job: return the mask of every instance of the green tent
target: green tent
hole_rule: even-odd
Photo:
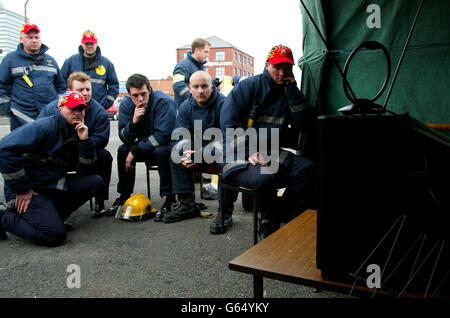
[[[325,1],[311,0],[303,0],[328,44],[329,53],[301,4],[303,27],[303,46],[304,56],[298,61],[302,72],[302,90],[320,114],[336,114],[338,109],[351,103],[345,95],[342,77],[331,59],[333,54],[342,70],[351,51],[364,41],[378,41],[386,47],[391,57],[392,69],[389,85],[376,103],[383,106],[392,79],[419,5],[420,0],[329,0]],[[450,2],[446,0],[424,1],[420,13],[394,87],[387,105],[387,109],[398,114],[407,113],[422,122],[446,129],[450,126],[449,85],[450,57],[449,53],[450,37]],[[381,50],[360,50],[353,59],[348,69],[347,78],[357,98],[372,98],[377,94],[385,80],[387,67],[385,56]]]

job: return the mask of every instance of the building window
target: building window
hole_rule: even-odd
[[[246,56],[243,57],[244,63],[245,66],[247,64],[247,60]]]
[[[187,57],[187,53],[189,52],[185,52],[183,55],[183,58],[186,59]]]
[[[217,61],[221,61],[225,60],[225,52],[223,51],[217,51],[215,55],[215,60]]]
[[[234,52],[234,61],[237,61],[237,54],[238,53]]]
[[[233,76],[236,76],[237,74],[236,68],[234,68],[234,72]]]
[[[216,73],[215,77],[218,78],[223,78],[225,74],[225,68],[223,67],[216,67]]]
[[[239,54],[239,63],[242,63],[242,56],[243,55]]]

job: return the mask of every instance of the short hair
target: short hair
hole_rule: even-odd
[[[194,53],[196,48],[203,49],[206,45],[210,47],[211,47],[211,43],[207,40],[202,38],[197,38],[192,42],[191,47],[191,52]]]
[[[150,83],[147,77],[141,74],[137,74],[137,73],[132,75],[127,79],[126,84],[126,88],[128,92],[129,93],[130,93],[130,89],[131,87],[139,89],[140,88],[144,85],[146,85],[146,86],[150,92],[151,88]]]
[[[72,87],[73,81],[77,81],[82,82],[88,81],[91,82],[91,77],[85,73],[83,72],[73,72],[75,73],[71,73],[67,80],[67,86],[70,90]]]

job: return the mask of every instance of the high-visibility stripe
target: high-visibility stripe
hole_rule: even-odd
[[[185,79],[185,75],[179,74],[175,74],[173,78],[173,84],[179,82],[183,81],[184,83]]]
[[[19,111],[16,109],[12,108],[10,109],[15,116],[20,118],[28,123],[34,121],[34,119],[33,119]]]
[[[18,171],[13,173],[2,173],[3,178],[5,181],[10,180],[18,179],[26,175],[25,171],[26,170],[22,169]]]
[[[66,179],[67,178],[63,177],[58,180],[56,188],[60,190],[64,190],[65,183]]]
[[[98,84],[105,85],[106,81],[104,80],[96,79],[92,79],[91,77],[91,82],[94,83]]]
[[[115,101],[115,98],[113,96],[109,95],[108,94],[107,99],[113,102]]]
[[[150,142],[154,147],[156,147],[160,145],[158,141],[157,141],[153,135],[152,135],[148,138]]]
[[[26,67],[28,68],[21,66],[20,67],[16,67],[11,69],[11,74],[26,74],[26,70],[27,68],[30,69],[32,71],[44,71],[54,73],[56,74],[57,73],[57,69],[53,67],[38,65],[32,65],[34,66]]]
[[[179,96],[181,97],[186,93],[189,91],[189,87],[185,87],[182,91],[179,92]]]
[[[5,103],[10,102],[10,98],[8,97],[0,97],[0,104],[1,104]]]
[[[80,156],[79,159],[80,163],[88,165],[94,164],[96,161],[96,159],[94,158],[89,158],[91,159],[84,158]]]
[[[304,110],[308,107],[308,103],[305,102],[297,105],[289,106],[289,107],[292,113],[293,112],[300,112]]]
[[[265,123],[272,124],[280,125],[284,124],[285,120],[285,118],[283,117],[277,117],[265,115],[263,116],[262,116],[257,119],[257,122],[261,123]]]

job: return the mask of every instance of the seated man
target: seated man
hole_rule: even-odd
[[[179,133],[183,136],[183,130],[188,133],[177,142],[172,151],[176,154],[183,156],[179,162],[174,162],[172,156],[171,165],[172,173],[173,193],[178,195],[178,203],[173,206],[171,212],[168,212],[162,216],[162,220],[166,223],[172,223],[200,215],[195,199],[193,176],[194,169],[201,170],[207,163],[201,162],[204,158],[203,154],[208,154],[212,152],[214,156],[216,151],[221,151],[222,145],[222,140],[212,143],[214,146],[211,151],[207,150],[208,145],[212,142],[208,140],[203,140],[204,133],[207,129],[216,127],[219,131],[219,116],[222,105],[225,99],[223,95],[216,90],[208,73],[204,71],[196,71],[190,78],[189,85],[190,97],[181,104],[177,117],[175,135]],[[227,211],[227,215],[231,213],[235,197],[230,200],[228,198],[229,195],[228,191],[224,193],[226,202],[222,205]],[[219,231],[221,226],[221,211],[219,210],[218,215],[211,227],[211,231],[215,233]],[[201,145],[201,149],[193,150],[193,147],[196,143],[195,138],[200,139]],[[231,226],[231,219],[226,219],[225,226],[227,228]],[[200,158],[197,163],[193,161],[194,157]],[[197,132],[193,128],[199,127]],[[195,153],[196,151],[201,152],[200,155]]]
[[[0,237],[6,238],[5,230],[18,236],[46,246],[57,246],[63,243],[67,235],[63,223],[72,213],[93,196],[103,182],[100,176],[91,174],[96,162],[95,147],[93,141],[89,137],[88,127],[84,123],[84,117],[85,111],[88,107],[81,95],[75,92],[68,91],[58,100],[58,113],[53,116],[39,119],[22,126],[0,140],[0,171],[5,182],[4,192],[7,206],[0,204]]]
[[[313,163],[306,159],[279,148],[284,146],[291,147],[293,145],[282,145],[287,141],[292,140],[296,141],[299,133],[309,129],[313,120],[312,111],[303,94],[298,88],[292,70],[294,63],[292,52],[288,47],[280,45],[272,48],[268,55],[263,73],[241,81],[233,89],[227,97],[222,108],[220,125],[225,138],[223,174],[224,180],[256,190],[257,200],[261,209],[262,218],[259,239],[263,239],[279,228],[281,222],[288,222],[304,211],[309,202],[313,178]],[[286,188],[281,199],[277,198],[277,188]],[[255,139],[246,138],[253,135]]]
[[[153,90],[148,79],[144,75],[134,74],[127,79],[126,86],[129,96],[124,97],[119,108],[119,121],[118,126],[120,139],[124,143],[118,149],[117,160],[119,181],[116,189],[120,194],[106,214],[112,216],[116,214],[118,208],[130,197],[133,192],[135,180],[135,163],[148,161],[157,166],[160,178],[160,196],[166,198],[161,211],[170,210],[174,197],[172,193],[172,185],[170,167],[170,138],[175,125],[176,109],[174,100],[169,96],[161,91]]]
[[[92,217],[97,218],[103,216],[106,211],[104,201],[109,199],[109,186],[111,178],[112,168],[112,163],[113,159],[109,151],[105,149],[109,141],[110,131],[110,123],[109,118],[103,107],[97,101],[92,98],[91,79],[88,75],[82,72],[75,72],[68,77],[67,84],[69,90],[80,93],[83,97],[88,107],[85,112],[84,122],[89,130],[89,138],[94,142],[97,157],[96,174],[100,175],[103,180],[103,187],[97,191],[95,198],[95,205]],[[59,100],[55,100],[46,106],[41,112],[38,117],[39,118],[55,115],[58,111],[57,105]]]

